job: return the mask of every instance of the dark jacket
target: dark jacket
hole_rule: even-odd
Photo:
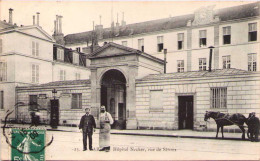
[[[93,133],[93,128],[96,128],[96,125],[95,120],[93,116],[94,115],[89,114],[88,116],[84,115],[82,117],[80,122],[79,129],[82,129],[84,133]]]

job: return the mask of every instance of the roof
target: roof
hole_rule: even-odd
[[[156,61],[160,63],[164,63],[164,60],[158,58],[146,53],[136,49],[128,47],[118,44],[111,42],[108,43],[94,51],[88,58],[91,59],[95,58],[108,57],[108,55],[104,56],[105,55],[100,56],[97,54],[109,47],[113,47],[121,49],[127,51],[123,53],[120,53],[112,55],[110,56],[119,56],[123,55],[136,54],[141,55],[145,57]]]
[[[119,34],[115,34],[118,36],[113,36],[114,37],[120,37],[140,34],[159,31],[172,29],[184,27],[187,27],[187,23],[189,20],[193,21],[194,19],[194,14],[187,14],[189,15],[184,15],[173,17],[155,20],[138,23],[131,24],[119,27]],[[226,8],[220,9],[215,11],[215,16],[219,16],[220,20],[220,22],[239,19],[247,18],[252,17],[259,16],[260,4],[260,2],[254,2],[256,3],[251,3],[244,5],[237,6]],[[83,32],[79,33],[69,34],[64,37],[65,43],[66,45],[71,44],[82,43],[91,41],[91,36],[93,31],[86,31],[88,32]],[[107,39],[112,37],[112,34],[111,28],[104,28],[103,31],[103,39]]]
[[[197,78],[210,77],[227,76],[238,75],[242,75],[255,73],[257,72],[252,72],[238,69],[232,68],[230,69],[220,69],[212,70],[211,72],[207,71],[199,71],[181,72],[172,73],[160,74],[151,74],[142,78],[143,79],[138,79],[138,81],[143,81],[158,80],[175,79],[192,78]]]

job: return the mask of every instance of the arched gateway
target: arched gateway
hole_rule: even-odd
[[[163,69],[163,64],[164,62],[160,59],[154,57],[138,50],[127,47],[110,42],[101,47],[93,52],[89,57],[91,61],[90,70],[91,68],[91,74],[90,78],[91,82],[91,102],[92,112],[94,116],[98,119],[101,105],[106,106],[107,111],[111,114],[115,122],[112,126],[112,128],[123,129],[137,129],[136,110],[136,80],[150,74],[158,73],[162,73]]]
[[[101,93],[100,91],[101,97],[101,105],[105,106],[107,111],[110,113],[114,120],[114,124],[113,124],[112,128],[121,129],[125,129],[126,127],[126,79],[122,72],[119,72],[121,71],[114,69],[112,69],[107,71],[102,75],[101,84]]]

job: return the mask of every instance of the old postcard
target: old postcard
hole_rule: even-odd
[[[259,130],[260,104],[260,45],[260,1],[254,1],[85,1],[61,0],[31,1],[1,0],[0,5],[0,101],[1,135],[1,160],[37,161],[54,160],[260,160]]]

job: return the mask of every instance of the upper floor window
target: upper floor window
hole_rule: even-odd
[[[39,65],[35,64],[32,64],[32,83],[39,83]]]
[[[81,48],[79,46],[78,48],[77,46],[76,51],[81,52]]]
[[[184,47],[184,33],[178,33],[178,50],[182,50]]]
[[[205,30],[200,30],[199,33],[199,46],[201,47],[205,47],[207,44],[207,31]]]
[[[57,48],[57,60],[61,60],[64,61],[64,50],[62,49]]]
[[[75,64],[79,64],[79,54],[77,53],[73,53],[73,63]]]
[[[39,43],[34,41],[32,41],[32,55],[35,56],[39,56]]]
[[[227,108],[227,88],[225,87],[215,87],[210,89],[210,107],[213,108]]]
[[[138,39],[138,50],[142,51],[143,53],[144,51],[144,39]]]
[[[226,26],[228,27],[223,27],[223,44],[231,44],[231,26]]]
[[[126,47],[127,47],[127,41],[122,41],[122,45]]]
[[[206,69],[206,58],[199,58],[199,71],[205,71]]]
[[[249,38],[249,41],[257,41],[257,23],[249,23],[249,36],[248,34]]]
[[[1,38],[0,41],[0,55],[3,51],[3,43]]]
[[[81,109],[82,107],[82,94],[80,93],[73,93],[72,96],[72,101],[71,108],[74,109]]]
[[[177,72],[184,72],[184,60],[177,60]]]
[[[222,57],[223,61],[223,69],[227,69],[231,68],[231,59],[229,54],[228,56],[224,56]]]
[[[76,80],[80,80],[80,73],[75,72],[77,73],[75,73],[75,78]]]
[[[59,80],[61,81],[65,81],[66,79],[66,71],[64,70],[60,70],[59,75]]]
[[[4,91],[0,91],[0,109],[4,109]]]
[[[157,36],[157,51],[160,52],[163,50],[164,46],[163,40],[163,36]]]
[[[255,53],[251,53],[253,54],[248,54],[248,71],[256,71],[257,69],[257,54]]]
[[[7,63],[2,61],[1,63],[0,61],[0,82],[7,81]]]

